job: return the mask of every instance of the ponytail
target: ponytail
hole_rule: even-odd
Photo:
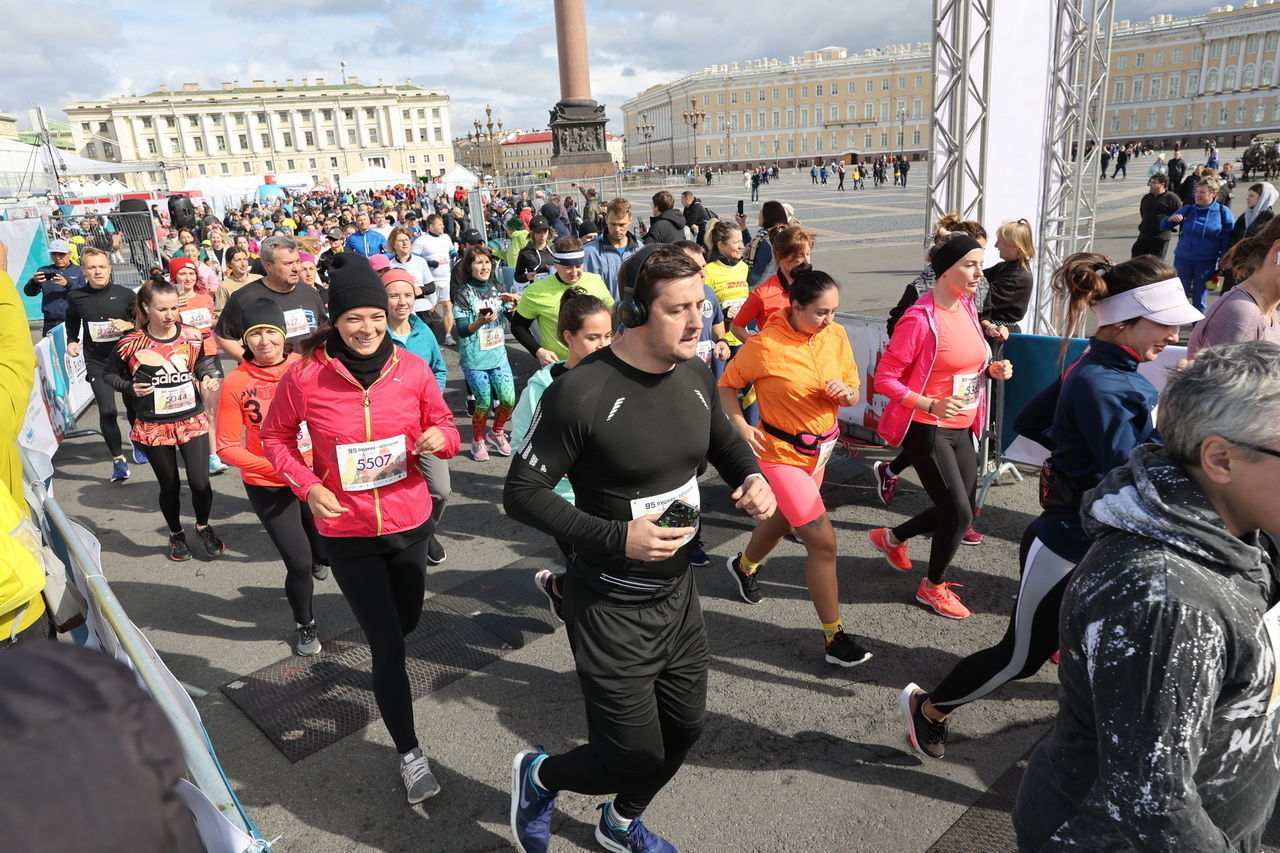
[[[1237,282],[1246,280],[1262,265],[1270,249],[1280,237],[1280,217],[1272,219],[1268,224],[1253,236],[1242,240],[1232,247],[1222,258],[1219,263],[1220,268],[1230,270]]]
[[[1102,299],[1177,276],[1176,271],[1162,260],[1153,255],[1141,255],[1114,266],[1104,254],[1084,252],[1070,255],[1053,274],[1051,282],[1052,291],[1066,296],[1067,308],[1059,357],[1060,364],[1064,359],[1072,332],[1080,325],[1086,309],[1095,305]]]
[[[141,329],[147,325],[149,318],[146,308],[151,304],[155,295],[160,294],[180,295],[178,287],[166,279],[162,271],[157,268],[152,268],[149,272],[149,278],[137,291],[134,302],[134,321],[135,327]]]
[[[586,318],[598,313],[609,314],[609,307],[598,297],[578,286],[569,286],[564,292],[561,298],[557,326],[557,336],[563,344],[565,332],[576,333],[583,327]]]

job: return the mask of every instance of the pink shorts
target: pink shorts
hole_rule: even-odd
[[[774,493],[779,511],[793,527],[798,527],[817,519],[826,512],[820,493],[825,467],[810,471],[798,466],[759,460],[759,466]]]

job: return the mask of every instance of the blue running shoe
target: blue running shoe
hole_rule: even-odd
[[[533,750],[523,750],[514,757],[512,768],[511,808],[510,822],[517,849],[523,853],[546,853],[549,847],[550,829],[550,820],[557,794],[544,790],[533,781],[533,770],[547,755],[540,745]]]
[[[215,454],[211,454],[209,458],[209,475],[217,475],[222,473],[227,470],[228,466]]]
[[[132,457],[135,464],[144,465],[149,463],[149,458],[141,446],[135,443],[132,447]]]
[[[110,480],[113,483],[122,482],[130,477],[130,473],[125,459],[122,457],[114,459],[112,474]]]
[[[594,836],[603,848],[614,853],[678,853],[677,848],[665,839],[651,832],[640,817],[634,818],[626,829],[614,826],[609,819],[612,808],[611,803],[602,803],[597,808],[602,812]]]

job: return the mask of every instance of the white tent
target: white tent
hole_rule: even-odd
[[[478,176],[473,172],[460,164],[456,165],[444,175],[439,178],[439,183],[451,194],[459,185],[469,192],[475,189],[481,184]]]
[[[342,178],[340,184],[344,190],[371,189],[383,189],[400,184],[411,185],[413,180],[410,175],[381,167],[371,166]]]
[[[64,178],[154,171],[158,168],[155,163],[114,163],[88,159],[70,152],[59,150],[53,156],[45,146],[35,146],[12,139],[0,138],[0,172],[28,172],[34,165],[37,171],[47,169],[52,156],[59,172]]]

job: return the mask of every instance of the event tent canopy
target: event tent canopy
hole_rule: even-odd
[[[31,171],[33,167],[43,171],[49,168],[50,158],[54,156],[57,169],[63,178],[156,171],[158,167],[156,163],[114,163],[90,159],[68,152],[59,150],[53,155],[46,146],[36,146],[6,138],[0,138],[0,172],[22,173]]]
[[[413,183],[410,175],[385,168],[376,166],[371,166],[342,178],[340,182],[343,189],[382,189],[397,185],[407,185]]]

